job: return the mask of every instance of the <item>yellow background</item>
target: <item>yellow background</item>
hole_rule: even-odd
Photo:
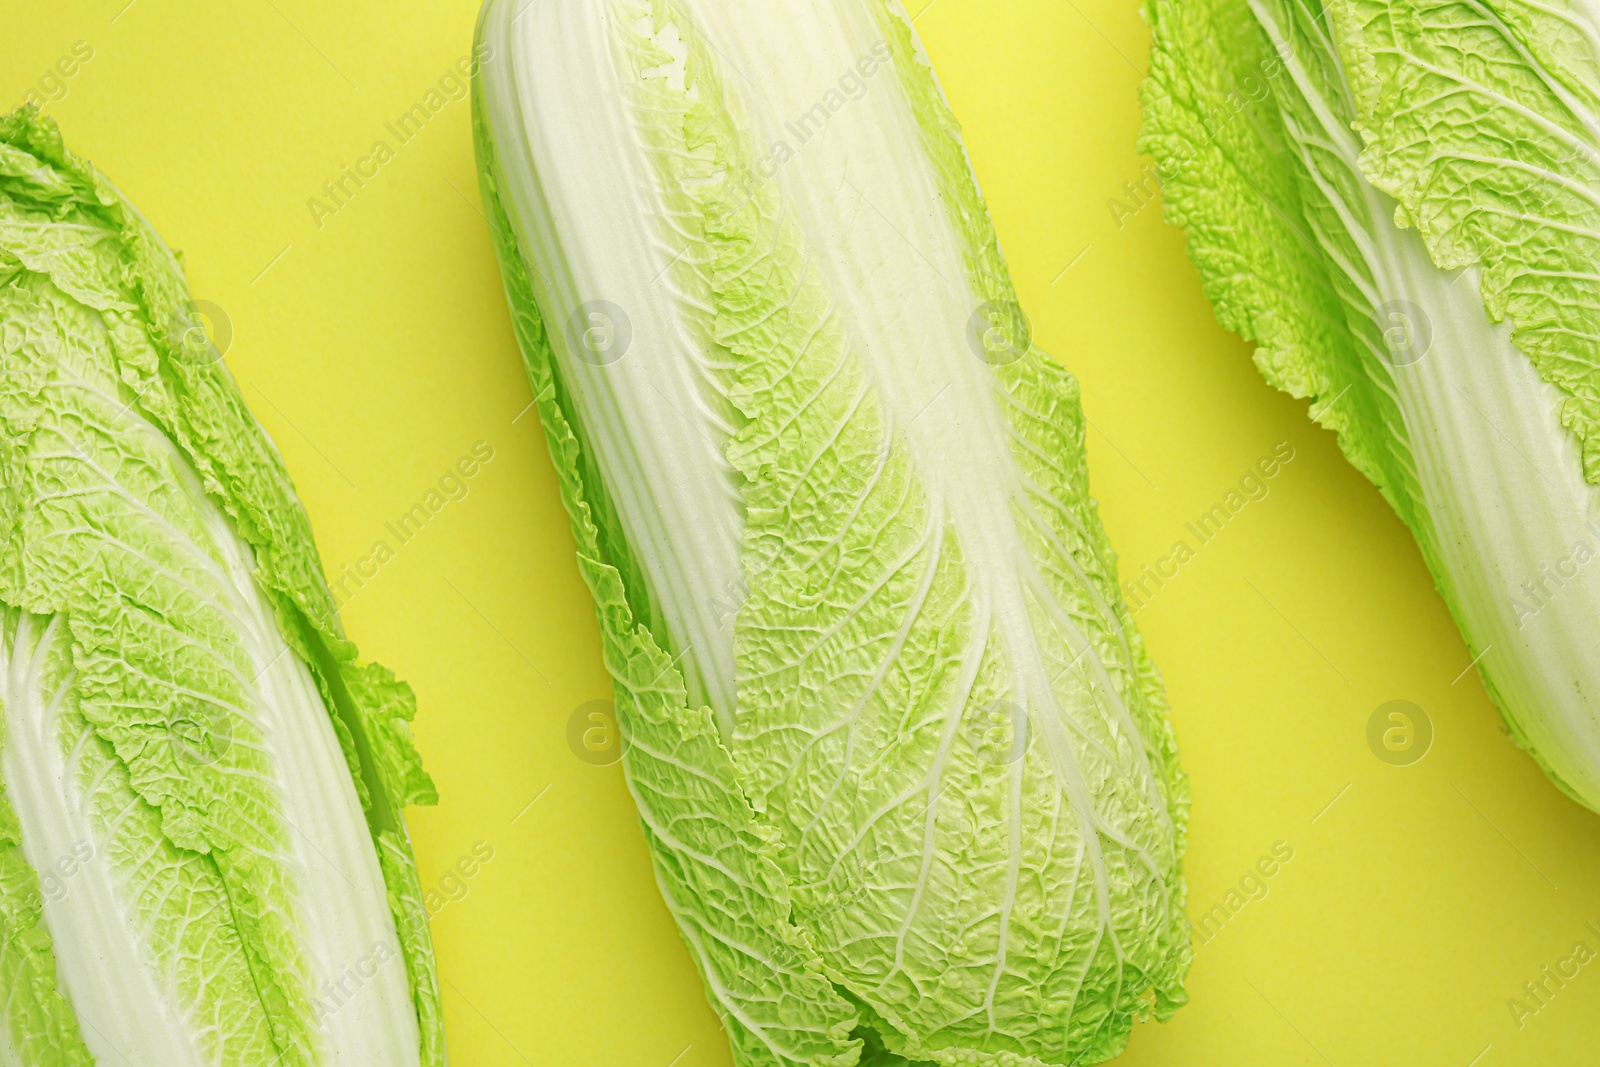
[[[1171,1024],[1139,1026],[1122,1064],[1135,1065],[1532,1065],[1592,1063],[1600,1036],[1600,965],[1589,965],[1519,1030],[1506,1002],[1600,923],[1600,820],[1560,796],[1510,743],[1474,672],[1468,656],[1404,528],[1295,401],[1269,390],[1250,364],[1247,347],[1216,327],[1176,233],[1151,205],[1119,221],[1107,203],[1142,182],[1136,90],[1149,41],[1132,0],[933,0],[916,19],[960,119],[1037,338],[1082,379],[1094,488],[1126,574],[1156,561],[1278,441],[1294,446],[1296,459],[1138,614],[1167,682],[1194,800],[1188,871],[1193,916],[1213,906],[1280,840],[1295,857],[1195,957],[1190,1003]],[[462,502],[452,503],[350,600],[345,620],[364,651],[409,679],[422,702],[416,733],[444,803],[409,815],[425,884],[435,885],[481,841],[495,853],[434,920],[454,1062],[469,1067],[587,1063],[633,1067],[725,1066],[729,1056],[656,889],[618,769],[584,765],[564,740],[572,711],[609,693],[548,456],[529,404],[477,195],[466,101],[452,103],[319,230],[306,201],[357,159],[471,47],[473,1],[154,0],[9,1],[0,24],[0,107],[14,106],[81,39],[95,51],[46,111],[184,253],[195,296],[224,307],[235,332],[227,358],[255,412],[279,444],[314,522],[330,575],[357,560],[479,440],[496,450]],[[1434,723],[1433,750],[1413,767],[1380,763],[1365,741],[1368,716],[1391,698],[1418,703]]]

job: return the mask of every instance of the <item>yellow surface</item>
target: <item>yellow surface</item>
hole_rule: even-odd
[[[1296,403],[1263,385],[1241,343],[1215,326],[1175,232],[1123,186],[1145,182],[1135,92],[1148,41],[1132,0],[934,0],[917,18],[970,145],[1036,336],[1082,379],[1094,488],[1126,575],[1161,560],[1181,538],[1197,550],[1137,616],[1167,680],[1194,799],[1189,874],[1192,916],[1217,905],[1279,841],[1294,854],[1196,955],[1189,1006],[1170,1025],[1139,1027],[1124,1065],[1558,1065],[1591,1063],[1600,1033],[1600,966],[1587,966],[1519,1029],[1506,1002],[1600,927],[1600,820],[1560,796],[1503,733],[1457,635],[1404,528]],[[416,732],[444,803],[409,815],[425,882],[454,892],[434,921],[454,1061],[466,1067],[578,1063],[646,1067],[727,1065],[729,1056],[655,888],[618,768],[585,765],[566,745],[568,717],[609,690],[549,461],[529,404],[477,198],[466,101],[451,102],[320,229],[306,202],[358,159],[471,48],[472,0],[228,0],[10,2],[0,23],[0,107],[40,90],[75,150],[95,161],[184,253],[195,295],[224,307],[235,334],[227,359],[293,472],[334,578],[386,541],[395,553],[349,600],[345,619],[363,650],[413,683],[423,705]],[[1420,705],[1435,729],[1431,752],[1411,767],[1381,763],[1365,739],[1372,711],[1394,698]],[[1296,453],[1269,488],[1203,547],[1184,529],[1282,441]],[[386,530],[481,440],[495,458],[407,545]],[[60,82],[45,76],[81,40],[94,58]],[[458,883],[448,873],[482,841],[494,857]]]

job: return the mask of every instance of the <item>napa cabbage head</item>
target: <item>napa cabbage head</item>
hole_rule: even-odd
[[[1255,362],[1270,383],[1312,401],[1311,412],[1410,527],[1488,689],[1517,740],[1569,796],[1600,811],[1600,564],[1600,331],[1600,14],[1591,4],[1513,0],[1332,0],[1149,0],[1144,10],[1154,32],[1142,146],[1158,159],[1168,218],[1187,230],[1189,251],[1222,324],[1256,343]]]
[[[1167,1017],[1182,1003],[1189,946],[1181,868],[1188,797],[1159,680],[1118,591],[1114,561],[1089,491],[1077,382],[1031,341],[955,123],[902,6],[882,0],[614,0],[585,4],[490,0],[479,33],[490,53],[474,86],[481,177],[519,338],[599,619],[626,747],[623,763],[662,891],[741,1065],[1090,1064],[1119,1052],[1135,1016]]]
[[[135,1064],[169,1067],[323,1067],[331,1064],[440,1067],[445,1059],[432,951],[402,808],[434,797],[409,740],[412,693],[380,665],[360,665],[338,622],[303,511],[273,445],[245,406],[174,258],[148,223],[92,166],[67,150],[55,125],[26,109],[0,119],[0,1064],[11,1067]]]

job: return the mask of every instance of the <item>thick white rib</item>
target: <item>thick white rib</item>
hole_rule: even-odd
[[[618,75],[613,14],[609,3],[498,3],[486,10],[483,36],[496,52],[482,67],[484,97],[505,179],[498,188],[519,244],[532,264],[564,263],[565,269],[533,274],[540,307],[557,310],[545,327],[585,437],[668,626],[667,640],[691,688],[691,698],[716,708],[724,735],[731,733],[735,695],[732,648],[722,603],[740,584],[743,519],[735,476],[723,453],[727,436],[701,414],[700,342],[667,294],[674,251],[643,237],[642,217],[659,218],[665,209],[655,192],[648,158],[633,129]],[[604,299],[622,308],[631,323],[632,347],[618,361],[598,367],[573,356],[566,339],[568,317],[581,303]]]

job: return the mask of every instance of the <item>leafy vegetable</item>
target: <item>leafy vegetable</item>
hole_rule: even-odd
[[[1600,26],[1587,6],[1517,0],[1332,0],[1147,0],[1146,13],[1155,35],[1142,144],[1160,163],[1168,217],[1188,230],[1189,251],[1222,324],[1258,344],[1255,361],[1270,383],[1313,401],[1311,416],[1335,431],[1349,460],[1373,480],[1411,530],[1513,735],[1569,796],[1600,810],[1600,658],[1593,654],[1600,623],[1600,495],[1600,271],[1600,123]]]
[[[1091,1063],[1120,1051],[1135,1014],[1170,1015],[1182,1002],[1188,951],[1181,871],[1187,800],[1159,681],[1117,590],[1115,564],[1088,490],[1077,383],[1032,344],[953,119],[901,6],[881,0],[613,0],[590,6],[489,1],[479,31],[490,54],[474,87],[481,174],[516,327],[601,623],[627,748],[623,760],[663,893],[742,1064]]]
[[[444,1064],[443,1042],[430,939],[401,807],[435,800],[409,740],[412,692],[379,665],[359,666],[332,607],[306,519],[275,448],[250,414],[206,333],[176,261],[146,221],[98,172],[64,148],[55,124],[25,109],[0,120],[0,1064],[28,1067],[129,1064],[187,1067]]]

